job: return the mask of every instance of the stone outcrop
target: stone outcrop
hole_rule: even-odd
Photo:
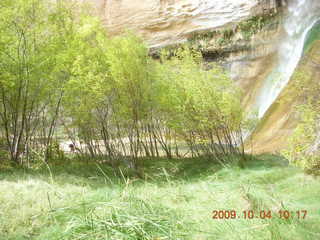
[[[83,0],[93,4],[98,14],[101,16],[106,27],[111,34],[117,34],[127,29],[129,29],[142,36],[148,43],[150,47],[155,47],[169,45],[184,41],[194,32],[205,31],[212,29],[224,27],[224,26],[237,23],[253,16],[264,14],[272,9],[276,10],[282,0],[182,0],[146,0],[142,1],[134,0]]]
[[[129,29],[139,35],[145,40],[150,48],[150,54],[157,58],[160,49],[166,48],[175,48],[181,44],[187,44],[201,51],[205,59],[209,62],[214,61],[219,62],[229,70],[232,78],[244,91],[243,103],[247,110],[251,108],[265,78],[269,75],[277,61],[277,53],[280,41],[283,35],[282,21],[283,11],[282,6],[286,6],[286,0],[172,0],[146,0],[142,1],[130,0],[82,0],[93,4],[96,14],[100,15],[107,30],[112,35],[117,35]],[[277,101],[270,109],[251,139],[257,152],[280,149],[274,146],[283,146],[284,139],[294,127],[294,123],[290,120],[292,116],[291,108],[292,102],[281,106]]]
[[[142,1],[130,0],[83,0],[94,4],[97,13],[101,16],[108,32],[112,35],[116,35],[128,29],[140,35],[149,45],[151,54],[156,56],[163,47],[175,47],[181,43],[187,43],[201,51],[207,61],[220,61],[230,72],[231,76],[244,91],[244,97],[243,102],[247,109],[251,107],[262,81],[270,72],[273,66],[278,44],[281,34],[281,27],[279,23],[281,19],[281,6],[285,4],[285,0],[178,0],[146,0]]]
[[[251,137],[247,142],[247,148],[249,152],[252,147],[252,151],[257,153],[270,152],[276,152],[281,150],[287,146],[289,137],[300,119],[294,108],[304,102],[310,92],[308,88],[312,90],[312,86],[316,85],[319,86],[320,72],[320,40],[314,42],[308,52],[304,56],[287,86],[268,110],[260,123]],[[297,83],[301,82],[301,74],[303,74],[303,82],[307,85],[304,90],[297,87]],[[318,138],[312,147],[317,148],[319,145]]]

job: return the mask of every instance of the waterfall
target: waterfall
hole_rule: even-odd
[[[320,18],[320,0],[290,0],[288,4],[288,15],[284,21],[284,25],[285,35],[281,44],[279,45],[277,66],[265,80],[256,100],[256,108],[258,111],[259,118],[262,118],[268,109],[276,99],[284,87],[286,86],[299,62],[303,53],[304,45],[306,37],[309,31]]]

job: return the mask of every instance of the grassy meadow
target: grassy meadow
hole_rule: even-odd
[[[98,239],[115,240],[185,240],[189,239],[198,240],[212,239],[241,240],[261,239],[280,240],[311,240],[320,239],[320,183],[319,178],[304,174],[300,169],[288,165],[286,161],[276,156],[268,155],[260,155],[248,162],[243,170],[236,163],[222,166],[203,159],[168,160],[164,159],[152,160],[143,160],[145,180],[134,178],[125,168],[114,173],[111,168],[100,164],[71,162],[63,165],[56,164],[40,166],[36,169],[12,168],[3,166],[0,172],[0,240],[7,240],[78,240],[83,239],[94,240]],[[233,219],[212,219],[213,210],[236,210],[239,218]],[[257,218],[245,219],[242,212],[246,210],[253,210],[256,216],[262,211],[271,210],[272,218],[261,219]],[[278,210],[291,210],[294,214],[287,219],[279,217]],[[299,210],[307,210],[305,219],[299,219],[295,212]]]

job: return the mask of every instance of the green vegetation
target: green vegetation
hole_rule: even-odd
[[[299,121],[294,132],[289,140],[287,149],[282,153],[292,163],[305,169],[311,173],[320,174],[320,134],[319,129],[320,107],[319,94],[320,90],[319,73],[320,60],[318,52],[319,51],[320,41],[315,41],[309,49],[307,54],[308,58],[304,60],[307,62],[303,64],[306,66],[303,70],[296,72],[293,77],[293,81],[290,94],[291,96],[295,96],[298,100],[299,104],[295,107],[295,112],[299,118]]]
[[[214,46],[218,47],[223,47],[227,46],[231,44],[235,41],[240,40],[235,38],[236,34],[240,34],[242,40],[249,41],[256,34],[272,25],[272,24],[276,24],[278,20],[278,16],[274,13],[271,13],[262,15],[255,16],[241,22],[234,26],[216,30],[197,33],[193,33],[188,39],[188,43],[191,48],[201,51],[204,51],[209,48]]]
[[[65,1],[49,4],[48,0],[1,2],[0,77],[0,130],[1,148],[6,158],[10,159],[12,164],[34,164],[40,161],[47,162],[65,157],[58,146],[68,140],[72,141],[72,150],[77,152],[78,157],[106,162],[116,168],[122,159],[137,168],[138,157],[160,157],[203,156],[220,161],[221,156],[243,154],[241,133],[245,127],[245,117],[241,108],[239,92],[222,68],[212,65],[208,71],[199,53],[186,48],[181,48],[170,54],[162,53],[160,63],[148,56],[148,49],[139,38],[130,33],[111,38],[107,34],[99,19],[92,17],[80,6],[75,6]],[[187,146],[182,153],[179,146]]]
[[[255,16],[245,21],[240,23],[239,27],[244,39],[249,40],[250,40],[252,36],[259,32],[274,21],[273,18],[275,18],[275,15],[273,14],[269,14],[271,15],[267,15]]]
[[[20,240],[91,239],[139,240],[146,239],[154,240],[159,239],[181,240],[196,239],[234,239],[311,240],[318,239],[320,219],[319,204],[320,185],[319,180],[303,174],[301,170],[287,166],[287,163],[278,157],[265,155],[247,164],[244,170],[235,165],[230,165],[224,168],[204,159],[166,160],[168,159],[145,160],[145,173],[147,181],[125,176],[121,178],[115,177],[113,169],[102,165],[86,164],[79,162],[71,162],[67,165],[50,165],[51,177],[46,166],[42,165],[37,170],[25,169],[2,169],[0,173],[0,240]],[[263,210],[272,212],[272,219],[212,219],[212,210],[231,210],[236,210],[240,216],[244,210],[253,210],[258,215]],[[290,210],[295,215],[286,220],[278,218],[278,210]],[[307,210],[306,219],[299,219],[295,211]]]
[[[320,169],[320,157],[318,154],[319,137],[318,136],[318,125],[317,121],[319,117],[318,112],[312,105],[301,105],[298,110],[299,115],[300,114],[301,118],[299,123],[290,139],[290,144],[287,150],[283,152],[286,157],[294,164],[308,170],[312,172],[319,173]]]
[[[319,181],[290,166],[281,158],[274,156],[246,156],[243,146],[243,132],[248,132],[253,120],[247,118],[240,102],[241,93],[222,67],[204,62],[200,53],[187,45],[168,52],[164,50],[157,61],[151,58],[147,47],[140,38],[129,32],[117,37],[109,37],[100,20],[91,16],[82,5],[75,5],[69,1],[29,0],[1,0],[0,8],[0,240],[78,240],[82,239],[139,240],[236,239],[311,240],[319,238],[319,211],[318,207]],[[303,123],[293,137],[292,148],[288,153],[289,160],[309,169],[319,163],[313,151],[311,157],[296,160],[306,153],[305,142],[316,140],[317,122],[320,104],[316,98],[310,96],[302,107]],[[239,29],[247,36],[254,34],[267,24],[267,20],[259,17],[242,24]],[[212,219],[213,210],[236,210],[240,218],[228,219]],[[227,29],[222,32],[218,41],[220,45],[226,44],[236,31]],[[264,212],[266,219],[244,219],[243,211],[254,211],[257,217]],[[279,211],[292,212],[291,216],[279,218]],[[205,38],[212,37],[215,33],[206,33]],[[307,92],[320,90],[311,87]]]
[[[315,25],[310,31],[307,37],[307,41],[306,39],[304,46],[304,51],[305,53],[309,51],[311,46],[312,46],[312,43],[317,40],[320,40],[320,23],[316,23]]]
[[[319,107],[320,103],[317,95],[309,95],[307,98],[306,103],[299,105],[296,109],[297,114],[300,116],[299,123],[295,129],[293,135],[290,137],[288,147],[287,149],[283,151],[283,155],[288,159],[294,164],[303,168],[307,170],[308,172],[316,174],[320,174],[320,165],[319,146],[320,142],[319,131]],[[313,93],[318,93],[320,89],[318,85],[318,87],[313,84],[312,86],[311,84],[309,90],[316,91]]]

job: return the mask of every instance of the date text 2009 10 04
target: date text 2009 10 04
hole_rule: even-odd
[[[258,212],[256,212],[252,210],[247,210],[240,212],[235,211],[237,210],[214,210],[212,213],[212,219],[270,219],[274,217],[277,217],[281,219],[288,219],[292,218],[301,219],[306,219],[307,215],[307,210],[287,211],[289,210],[280,210],[277,212],[273,212],[269,210],[262,210]]]

